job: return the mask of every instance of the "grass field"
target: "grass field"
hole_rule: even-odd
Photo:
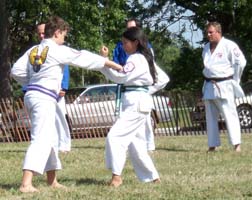
[[[44,176],[34,177],[34,184],[41,192],[37,194],[21,194],[18,190],[22,175],[21,166],[28,143],[14,143],[10,144],[4,143],[0,143],[0,199],[5,199],[12,200],[16,199],[49,200],[53,199],[66,200],[127,200],[135,200],[139,199],[148,200],[156,200],[201,199],[252,199],[252,134],[242,134],[242,153],[234,153],[232,146],[228,144],[226,135],[221,135],[222,145],[217,152],[211,153],[206,153],[207,147],[207,136],[156,137],[156,146],[157,150],[152,154],[153,158],[162,180],[161,184],[145,183],[139,182],[134,173],[131,163],[127,161],[123,174],[124,184],[120,187],[115,189],[106,185],[111,176],[110,172],[105,169],[104,160],[104,138],[98,139],[73,140],[72,145],[73,147],[71,152],[67,154],[62,154],[61,158],[64,169],[58,172],[58,178],[59,182],[67,186],[69,190],[55,190],[47,187]]]

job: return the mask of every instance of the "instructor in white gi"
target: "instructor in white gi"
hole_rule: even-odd
[[[141,29],[137,27],[130,27],[123,34],[122,41],[124,50],[130,55],[123,68],[123,72],[119,72],[105,68],[101,70],[105,75],[106,77],[115,82],[122,84],[122,94],[121,98],[122,104],[122,109],[120,116],[111,129],[106,139],[106,167],[112,171],[112,178],[110,182],[111,186],[116,187],[120,186],[122,183],[121,175],[125,164],[127,153],[128,152],[136,174],[139,179],[144,182],[160,182],[160,178],[151,158],[148,153],[146,144],[147,140],[145,132],[148,127],[148,120],[150,117],[150,113],[153,106],[153,102],[151,94],[166,86],[169,80],[168,76],[154,63],[153,55],[147,45],[147,41],[146,37]]]
[[[217,147],[221,145],[219,134],[218,122],[219,114],[221,113],[226,123],[230,143],[234,146],[234,150],[238,152],[241,151],[241,134],[240,125],[235,102],[235,98],[244,96],[243,91],[239,84],[242,73],[246,63],[246,59],[236,43],[227,39],[222,36],[222,30],[221,25],[217,22],[210,22],[207,26],[207,37],[209,41],[205,46],[202,53],[204,65],[203,74],[205,78],[203,89],[203,98],[205,102],[207,129],[209,151],[215,151]]]
[[[36,192],[39,190],[32,185],[33,175],[47,173],[47,182],[49,186],[59,188],[63,186],[57,182],[56,175],[56,171],[62,168],[58,155],[58,150],[64,150],[64,146],[68,151],[69,137],[60,136],[55,123],[56,114],[56,110],[60,111],[57,103],[59,91],[61,90],[61,84],[64,66],[66,64],[88,69],[100,69],[106,66],[120,70],[123,68],[112,61],[107,60],[103,57],[84,50],[78,51],[63,45],[65,37],[69,29],[69,25],[62,19],[58,17],[51,17],[45,27],[45,39],[38,45],[32,47],[15,63],[11,71],[12,77],[22,85],[27,85],[27,91],[24,98],[25,105],[29,113],[31,121],[31,143],[26,153],[23,166],[23,176],[20,188],[20,192]]]

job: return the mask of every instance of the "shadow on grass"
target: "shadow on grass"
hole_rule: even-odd
[[[17,189],[21,186],[18,184],[1,184],[0,182],[0,188],[6,190]]]
[[[99,180],[91,178],[82,178],[78,179],[60,178],[57,180],[62,184],[70,182],[76,182],[76,185],[107,185],[107,182],[104,180]]]
[[[21,151],[21,149],[19,150],[15,150],[5,149],[6,150],[2,149],[1,148],[0,152],[4,152],[13,153],[22,153],[27,151],[25,150],[22,149]]]
[[[106,185],[107,183],[108,182],[101,180],[103,181],[89,178],[82,178],[77,180],[76,181],[76,185]]]
[[[103,146],[72,146],[72,149],[105,149],[105,147]]]
[[[185,149],[171,148],[156,148],[156,150],[162,150],[176,152],[188,152],[192,150]]]

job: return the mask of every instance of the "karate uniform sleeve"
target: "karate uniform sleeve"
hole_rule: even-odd
[[[244,69],[246,65],[246,60],[242,52],[236,44],[231,50],[230,55],[231,53],[231,62],[234,69],[234,74],[233,79],[239,83],[240,83],[240,80]]]
[[[28,50],[26,53],[15,62],[11,70],[11,77],[15,79],[16,81],[22,85],[27,85],[29,80],[28,79],[28,67],[29,59],[28,61],[29,56],[27,55],[29,55]]]
[[[58,63],[65,64],[67,64],[73,66],[84,68],[89,70],[93,70],[103,68],[105,64],[106,58],[103,57],[99,55],[86,50],[81,50],[79,51],[66,46],[61,45],[63,46],[59,49],[57,49],[61,51],[60,52],[56,52],[52,54],[55,59],[56,59]]]
[[[110,80],[116,83],[123,84],[127,78],[127,74],[123,72],[119,72],[110,68],[105,67],[99,70],[99,71]]]
[[[149,87],[149,94],[153,94],[159,90],[163,89],[167,84],[169,81],[170,80],[168,76],[159,66],[155,65],[157,74],[157,81],[154,85],[150,86]]]

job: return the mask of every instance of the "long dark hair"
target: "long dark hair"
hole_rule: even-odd
[[[156,83],[156,70],[154,64],[154,60],[153,55],[150,48],[148,46],[148,41],[146,36],[142,30],[138,27],[130,27],[124,32],[122,36],[127,39],[131,41],[138,41],[138,44],[137,51],[144,55],[149,65],[150,72],[153,79],[153,84]]]

